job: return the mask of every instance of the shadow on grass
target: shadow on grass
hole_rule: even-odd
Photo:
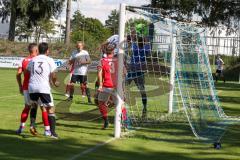
[[[102,121],[102,117],[100,113],[98,108],[94,108],[87,111],[82,112],[78,113],[72,113],[71,114],[70,109],[72,102],[73,101],[64,101],[66,100],[59,102],[56,106],[56,112],[58,119],[66,120],[71,121],[86,121],[97,122]],[[113,124],[114,117],[110,115],[109,114],[109,119]],[[109,111],[110,112],[114,109],[112,108],[110,108]],[[92,108],[92,105],[91,106]]]
[[[98,148],[83,156],[76,157],[76,159],[83,160],[104,160],[108,159],[115,160],[133,160],[131,159],[144,160],[148,159],[155,160],[199,160],[199,156],[205,153],[204,160],[213,160],[217,158],[211,158],[218,155],[218,160],[229,160],[229,158],[223,155],[229,155],[226,150],[222,150],[218,151],[210,150],[203,145],[202,147],[197,143],[193,143],[189,144],[189,139],[183,140],[180,139],[176,141],[167,140],[167,142],[164,138],[160,140],[165,142],[179,145],[177,150],[170,150],[166,151],[165,147],[170,147],[172,146],[161,146],[164,148],[153,146],[150,147],[145,144],[140,145],[138,144],[131,144],[133,148],[130,149],[129,146],[123,146],[125,139],[121,140],[122,147],[117,147],[116,145],[117,141]],[[97,143],[98,144],[103,143],[104,140],[94,141],[92,140],[78,141],[74,138],[66,138],[57,140],[44,138],[25,139],[18,136],[14,135],[12,130],[4,130],[0,129],[0,142],[1,140],[0,150],[1,160],[9,159],[7,160],[16,159],[20,160],[33,159],[31,160],[47,159],[56,160],[69,159],[88,149],[95,147]],[[148,142],[155,143],[156,146],[156,139],[152,138],[148,138]],[[139,143],[146,143],[147,141],[139,141]],[[240,154],[235,152],[235,158]],[[189,152],[190,149],[195,152]],[[148,133],[147,132],[145,136],[147,137]],[[181,148],[182,150],[178,150]]]
[[[224,96],[219,96],[220,103],[221,102],[233,103],[240,104],[240,97],[236,97]]]
[[[101,140],[97,141],[91,141],[89,140],[88,144],[84,143],[85,144],[78,143],[77,144],[76,139],[68,138],[56,140],[54,139],[44,138],[46,137],[39,138],[33,137],[23,138],[20,136],[15,135],[14,131],[10,130],[4,130],[0,129],[0,139],[1,143],[0,148],[0,154],[1,158],[0,159],[2,160],[6,159],[7,160],[16,159],[20,160],[33,159],[39,160],[40,159],[48,159],[57,160],[66,159],[70,157],[75,154],[92,147],[101,142]]]
[[[240,91],[240,84],[236,83],[215,83],[215,85],[218,90],[231,91]]]

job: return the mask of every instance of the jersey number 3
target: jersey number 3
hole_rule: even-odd
[[[109,62],[110,68],[110,73],[115,73],[115,67],[113,62]]]
[[[38,64],[36,70],[35,67],[35,62],[33,62],[32,73],[32,74],[37,73],[39,75],[41,75],[43,73],[43,69],[42,66],[43,62],[37,62]]]

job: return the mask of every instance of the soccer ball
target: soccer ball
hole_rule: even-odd
[[[214,148],[217,149],[221,149],[222,145],[221,147],[221,143],[217,142],[215,143],[214,144]]]

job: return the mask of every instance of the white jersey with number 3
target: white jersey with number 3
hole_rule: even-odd
[[[55,64],[53,59],[45,55],[40,55],[35,57],[34,57],[30,63],[28,65],[27,69],[30,73],[29,88],[29,93],[44,93],[49,94],[51,93],[50,82],[50,74],[54,72],[57,68],[56,64]]]

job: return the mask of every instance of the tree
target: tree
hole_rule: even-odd
[[[71,21],[71,30],[75,31],[79,30],[83,30],[85,25],[85,16],[80,13],[82,12],[76,11],[73,16],[73,19]]]
[[[103,24],[97,19],[93,18],[87,18],[78,11],[76,11],[73,16],[73,18],[71,21],[71,28],[72,32],[71,35],[71,39],[73,42],[80,41],[84,41],[88,49],[91,53],[95,53],[100,45],[104,41],[111,35],[111,31],[107,28],[105,28]]]
[[[22,18],[27,17],[28,23],[28,27],[31,28],[31,27],[36,25],[39,20],[44,19],[49,19],[53,16],[56,16],[61,12],[64,0],[37,0],[2,0],[1,3],[3,6],[0,10],[0,17],[2,17],[2,21],[6,20],[9,16],[10,15],[11,15],[10,20],[9,33],[9,37],[7,38],[11,41],[14,41],[15,35],[16,22],[17,20]]]
[[[54,34],[57,32],[53,29],[55,28],[55,24],[54,21],[47,19],[42,19],[44,20],[40,20],[35,27],[34,31],[35,35],[36,42],[38,43],[41,35],[47,37],[47,39],[49,34]]]
[[[36,21],[36,25],[31,27],[31,28],[28,27],[27,20],[25,19],[20,19],[22,20],[18,20],[16,24],[16,35],[18,35],[20,39],[27,39],[27,42],[29,37],[34,35],[35,36],[35,40],[38,44],[41,36],[48,37],[49,34],[54,34],[56,33],[55,29],[55,25],[54,21],[47,19],[43,19],[37,22]]]
[[[73,19],[71,21],[71,27],[72,31],[77,31],[88,32],[88,34],[92,35],[96,40],[100,42],[105,41],[106,37],[110,36],[109,29],[104,27],[104,26],[98,19],[94,18],[87,18],[78,11],[76,11],[73,16]]]
[[[1,21],[2,23],[7,22],[8,22],[8,18],[10,15],[10,8],[12,8],[8,5],[10,5],[9,1],[3,1],[1,0],[0,3],[0,7],[1,5],[0,10],[0,18],[2,18]]]
[[[71,15],[71,1],[73,0],[67,0],[66,16],[66,23],[65,38],[65,43],[67,46],[68,48],[70,41],[70,30],[71,32],[70,27],[71,29],[70,23],[71,17],[70,19]]]
[[[28,20],[25,18],[21,19],[18,19],[16,23],[15,35],[18,36],[19,36],[19,40],[21,41],[23,39],[27,39],[27,43],[29,41],[29,37],[32,36],[34,30],[33,28],[29,28],[27,25]]]
[[[115,9],[116,10],[112,10],[110,15],[109,15],[107,20],[105,22],[105,26],[110,29],[112,34],[118,34],[119,18],[119,12]]]
[[[183,21],[192,21],[193,17],[193,16],[197,16],[201,17],[200,23],[207,26],[212,27],[216,27],[220,25],[226,26],[228,30],[228,32],[234,32],[237,28],[238,30],[238,23],[240,16],[240,12],[239,5],[240,7],[240,2],[236,0],[181,0],[175,1],[167,0],[152,0],[151,3],[151,7],[158,8],[162,9],[161,12],[163,15],[169,16],[174,19],[176,20]]]

